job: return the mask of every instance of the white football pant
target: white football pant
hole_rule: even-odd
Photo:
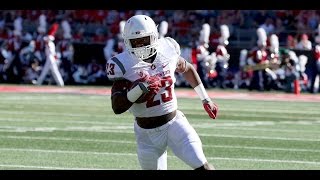
[[[50,55],[51,56],[47,57],[45,64],[41,72],[40,76],[37,81],[37,85],[41,85],[43,82],[45,78],[51,69],[51,74],[52,74],[55,81],[59,86],[64,86],[64,82],[58,68],[57,63],[54,56]]]
[[[134,125],[134,129],[137,143],[137,150],[138,158],[140,165],[143,170],[167,170],[167,147],[171,148],[174,154],[192,168],[195,169],[202,166],[207,161],[202,148],[202,143],[198,135],[194,129],[189,123],[185,116],[181,111],[177,110],[176,117],[167,123],[159,127],[152,129],[144,129],[140,127],[135,121]]]

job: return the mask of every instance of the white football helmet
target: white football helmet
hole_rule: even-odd
[[[135,55],[138,59],[142,60],[147,59],[154,55],[157,51],[157,43],[159,34],[158,33],[157,27],[154,21],[149,17],[145,15],[135,15],[126,21],[126,23],[124,27],[123,34],[124,43],[126,48],[130,53],[131,54]],[[150,44],[139,47],[132,47],[130,40],[135,39],[146,37],[150,36]]]

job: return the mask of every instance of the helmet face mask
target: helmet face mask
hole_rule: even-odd
[[[138,59],[143,60],[147,59],[156,54],[157,50],[158,32],[157,27],[154,22],[150,17],[143,15],[136,15],[127,20],[127,21],[124,27],[123,34],[124,43],[126,47],[126,48],[130,53],[131,54],[135,55]]]

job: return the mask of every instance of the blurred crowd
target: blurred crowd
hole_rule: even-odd
[[[314,10],[1,10],[0,15],[0,41],[1,45],[0,72],[0,82],[11,83],[35,83],[45,63],[44,47],[43,38],[47,33],[52,24],[57,22],[60,26],[55,36],[55,41],[57,56],[57,63],[65,84],[86,84],[104,82],[106,78],[105,70],[106,62],[95,59],[88,59],[88,64],[76,64],[74,58],[74,43],[99,44],[105,45],[104,51],[105,59],[122,51],[124,47],[121,41],[121,29],[124,21],[133,15],[138,14],[149,15],[163,30],[163,36],[169,36],[175,38],[180,43],[183,55],[192,62],[208,87],[233,88],[247,88],[251,90],[282,89],[288,92],[293,92],[295,80],[299,80],[301,90],[313,92],[319,92],[317,74],[320,69],[316,59],[317,54],[320,17],[320,11]],[[230,71],[228,61],[233,58],[228,52],[228,48],[238,46],[242,42],[247,42],[240,53],[238,69]],[[304,56],[294,55],[294,49],[314,51],[314,59],[308,59]],[[314,61],[314,72],[311,78],[304,73],[306,61]],[[295,68],[296,73],[288,74],[289,64]],[[184,80],[178,77],[177,85],[184,86]],[[49,75],[44,82],[52,84],[52,79]],[[241,31],[248,32],[241,35]]]
[[[291,35],[293,39],[299,40],[301,34],[305,34],[310,37],[314,37],[316,28],[320,21],[320,11],[314,10],[124,10],[126,11],[118,10],[2,10],[0,13],[0,40],[6,39],[12,32],[14,20],[18,17],[22,18],[24,28],[22,32],[26,39],[30,39],[30,35],[34,35],[36,29],[38,25],[38,19],[41,14],[45,14],[49,25],[56,21],[66,20],[70,23],[72,30],[72,34],[74,42],[99,43],[105,43],[106,40],[119,32],[119,22],[128,18],[135,14],[146,14],[153,18],[158,24],[165,19],[168,23],[168,35],[177,38],[181,44],[187,44],[198,37],[198,33],[203,23],[208,23],[211,28],[211,34],[210,38],[214,39],[219,33],[219,25],[226,24],[229,26],[231,34],[230,40],[237,37],[232,36],[237,29],[256,29],[262,25],[266,30],[267,33],[277,33],[281,44],[285,42],[288,35]],[[313,38],[310,38],[311,42],[315,42]],[[217,40],[210,43],[217,43]]]

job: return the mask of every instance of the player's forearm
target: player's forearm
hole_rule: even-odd
[[[202,101],[206,100],[210,100],[210,99],[204,87],[198,74],[195,69],[192,65],[188,63],[186,70],[183,74],[185,79],[186,79],[191,86],[195,90],[199,97]]]
[[[202,83],[200,78],[197,72],[193,66],[189,63],[187,63],[186,70],[183,74],[183,75],[185,79],[190,85],[193,89],[194,88],[197,86]]]
[[[133,103],[129,101],[127,97],[127,93],[125,92],[116,92],[111,96],[112,104],[112,108],[115,114],[121,114],[128,110],[132,105]]]
[[[184,77],[192,87],[195,91],[201,100],[203,104],[203,106],[205,110],[208,114],[210,118],[215,119],[216,119],[218,110],[218,106],[214,103],[208,95],[205,88],[204,87],[198,74],[194,67],[189,63],[186,63],[185,71],[184,72],[180,70],[180,72],[183,72],[183,75]]]

